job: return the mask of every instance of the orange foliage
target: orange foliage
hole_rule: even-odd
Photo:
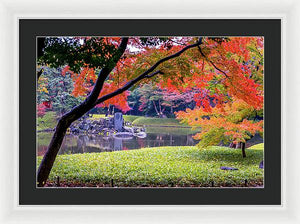
[[[222,130],[222,135],[231,141],[240,142],[244,142],[249,136],[262,131],[263,121],[255,122],[248,119],[248,114],[243,113],[261,110],[264,102],[263,87],[263,37],[230,37],[225,38],[221,41],[216,41],[215,38],[203,38],[203,43],[200,45],[202,52],[196,48],[190,49],[178,57],[159,65],[157,69],[163,71],[164,75],[157,75],[152,79],[158,86],[171,92],[179,93],[188,91],[193,89],[198,91],[194,96],[197,108],[193,110],[188,109],[184,112],[177,112],[177,118],[181,119],[191,125],[201,127],[202,131],[194,137],[200,139],[207,135],[212,129]],[[141,50],[134,53],[128,53],[120,59],[109,78],[104,85],[99,97],[106,95],[116,90],[122,86],[128,81],[136,77],[141,74],[160,59],[177,52],[190,42],[185,42],[168,46],[163,45],[156,47],[148,47],[142,46],[138,38],[130,38],[129,44]],[[74,85],[73,96],[86,96],[91,90],[96,80],[97,76],[94,69],[86,65],[79,74],[72,74],[74,81]],[[125,112],[130,110],[127,101],[128,91],[118,95],[100,104],[101,107],[105,107],[111,104]],[[116,46],[120,43],[120,37],[108,37],[103,40],[108,44]],[[70,71],[67,65],[62,72],[63,75]],[[150,79],[145,79],[141,82],[146,82]],[[192,41],[191,38],[187,41]]]
[[[129,94],[129,91],[128,91],[123,92],[123,93],[111,98],[96,106],[97,107],[107,107],[110,105],[115,105],[116,107],[124,112],[131,110],[127,102],[127,98]],[[101,92],[99,96],[99,98],[114,91],[118,89],[120,87],[113,82],[109,83],[105,83]]]
[[[81,69],[81,70],[80,74],[76,74],[69,70],[69,66],[66,66],[62,71],[62,75],[64,75],[68,72],[72,74],[73,75],[74,87],[72,94],[76,97],[83,96],[87,96],[90,92],[92,90],[93,86],[96,81],[97,77],[95,73],[95,69],[94,68],[90,68],[87,66]],[[107,107],[110,105],[114,105],[119,109],[125,112],[129,111],[131,109],[128,104],[127,102],[127,98],[130,92],[126,91],[124,93],[116,96],[108,100],[107,100],[103,103],[98,105],[97,107]],[[111,81],[110,83],[105,83],[101,92],[99,96],[99,98],[116,90],[120,87],[120,83],[116,81],[114,82]],[[110,78],[117,78],[117,75],[112,74]]]
[[[199,55],[197,61],[193,62],[197,69],[193,69],[189,75],[184,77],[179,77],[175,75],[169,78],[165,82],[161,82],[160,86],[168,89],[172,92],[176,91],[183,92],[187,89],[196,88],[202,90],[202,93],[195,95],[195,99],[197,106],[202,107],[207,111],[211,111],[211,104],[209,104],[209,99],[214,98],[215,100],[214,105],[218,107],[222,107],[223,103],[229,101],[233,98],[240,99],[259,110],[263,107],[263,88],[262,81],[258,82],[252,77],[254,71],[259,68],[261,72],[262,65],[259,63],[261,59],[249,50],[249,46],[258,51],[263,51],[263,39],[260,37],[233,37],[220,43],[208,38],[206,40],[202,47],[205,57],[201,56],[199,61]]]
[[[255,108],[249,105],[243,101],[237,99],[230,103],[226,103],[224,107],[220,108],[214,107],[210,111],[206,111],[199,107],[193,110],[189,109],[185,111],[181,111],[176,113],[177,118],[182,120],[182,122],[186,123],[192,126],[197,126],[201,127],[201,133],[196,134],[193,138],[200,140],[208,136],[207,134],[212,130],[216,131],[218,130],[222,132],[223,137],[229,141],[235,143],[240,142],[244,142],[256,133],[259,132],[263,132],[263,120],[257,122],[247,119],[248,116],[255,111]]]

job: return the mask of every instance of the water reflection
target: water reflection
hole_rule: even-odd
[[[106,137],[95,135],[67,135],[64,140],[60,149],[59,154],[68,154],[85,153],[94,152],[115,151],[137,149],[148,147],[173,146],[192,146],[196,145],[198,141],[195,140],[191,137],[194,135],[180,135],[168,134],[148,133],[146,138],[139,138],[135,136],[131,139],[122,139],[110,137]],[[47,148],[52,136],[52,133],[38,133],[38,155],[42,155],[46,152]]]
[[[160,133],[147,133],[146,138],[139,138],[135,136],[130,139],[123,139],[110,137],[106,137],[98,135],[67,135],[64,140],[61,148],[58,154],[74,154],[79,153],[102,152],[115,151],[137,149],[149,147],[172,146],[192,146],[197,145],[198,141],[192,138],[193,134],[182,134]],[[47,133],[38,133],[38,140],[37,138],[38,146],[38,155],[41,156],[45,154],[47,147],[50,142],[53,133]],[[262,143],[264,139],[257,135],[246,143],[246,148],[250,147],[250,146],[255,144]]]

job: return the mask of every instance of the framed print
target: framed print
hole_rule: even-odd
[[[299,129],[299,115],[300,104],[297,98],[300,94],[298,86],[300,79],[298,74],[299,30],[299,2],[295,1],[243,1],[239,4],[235,1],[187,1],[183,2],[154,0],[150,2],[124,1],[101,1],[89,0],[85,2],[73,1],[44,0],[37,2],[32,0],[24,1],[17,0],[11,1],[2,0],[0,4],[0,29],[1,101],[3,106],[0,111],[1,123],[0,136],[1,140],[0,175],[1,180],[0,203],[0,223],[48,223],[93,223],[100,220],[105,223],[196,223],[207,221],[214,223],[240,223],[245,221],[259,223],[299,223],[299,183],[298,164],[299,152],[297,144]],[[107,187],[65,187],[63,175],[54,176],[52,180],[53,186],[37,187],[36,143],[43,143],[37,139],[36,112],[37,107],[36,76],[40,68],[37,67],[37,37],[128,37],[170,37],[174,36],[179,37],[187,36],[196,37],[241,37],[265,36],[271,30],[279,31],[270,38],[264,38],[265,124],[264,142],[271,145],[264,145],[263,187],[219,187],[215,182],[205,187],[182,187],[170,186],[150,188],[144,186],[120,187],[114,178],[107,179]],[[148,26],[140,26],[138,22],[127,28],[123,20],[150,21]],[[224,165],[238,170],[220,170],[232,175],[236,171],[242,172],[241,167],[233,163]],[[242,21],[256,24],[252,26],[237,24],[227,27],[225,22]],[[119,21],[115,26],[97,26],[103,20]],[[175,20],[184,22],[169,26],[160,20]],[[206,22],[199,27],[187,25],[193,22]],[[164,26],[153,30],[151,20],[157,21],[157,27]],[[266,29],[259,26],[266,21],[270,22]],[[242,156],[242,151],[239,147],[237,156]],[[250,157],[246,145],[246,158]],[[20,50],[27,45],[28,51]],[[60,27],[61,22],[66,22],[64,27]],[[219,25],[214,25],[214,21],[220,21]],[[279,59],[273,52],[279,52]],[[49,137],[44,139],[44,143],[49,141]],[[57,156],[73,156],[68,154],[62,155]],[[46,88],[48,92],[53,88]],[[75,19],[78,23],[72,24]]]
[[[20,170],[20,204],[232,204],[281,204],[280,91],[280,66],[281,20],[169,20],[20,20]],[[35,67],[37,75],[31,79],[23,74],[31,71]],[[23,150],[31,145],[36,145],[32,152]],[[102,27],[100,34],[92,27]],[[200,31],[192,27],[202,27]]]

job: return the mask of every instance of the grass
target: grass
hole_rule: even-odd
[[[131,122],[131,123],[135,120],[141,117],[142,116],[128,115],[123,115],[124,121],[127,122]]]
[[[263,179],[263,170],[258,168],[259,163],[263,157],[263,149],[260,145],[251,149],[246,149],[247,157],[242,159],[241,151],[224,147],[213,147],[204,150],[200,150],[196,147],[184,146],[150,148],[146,148],[138,150],[110,152],[63,155],[58,156],[51,172],[49,186],[55,182],[57,176],[59,176],[61,181],[67,186],[108,186],[113,178],[114,186],[121,186],[125,187],[130,186],[203,186],[201,187],[210,186],[213,180],[215,186],[243,186],[245,179],[247,179],[250,186],[262,185]],[[221,166],[227,166],[239,168],[235,171],[225,171],[220,169]],[[38,157],[38,166],[42,157]]]
[[[264,143],[259,143],[261,144],[257,144],[250,147],[247,149],[253,149],[260,150],[264,150]]]
[[[51,132],[39,132],[38,134],[37,132],[38,145],[41,145],[48,146],[50,142],[53,135],[53,133]]]
[[[149,117],[130,115],[123,115],[123,118],[125,122],[130,122],[134,125],[143,126],[141,125],[160,126],[187,126],[182,124],[177,119],[173,118],[163,118]],[[92,117],[92,119],[96,119],[105,118],[105,114],[93,114]],[[111,116],[113,115],[108,115]]]
[[[123,118],[125,122],[129,122],[137,126],[144,126],[142,125],[149,126],[169,126],[187,127],[191,127],[184,124],[181,124],[180,121],[174,118],[163,118],[149,117],[130,115],[123,115]],[[105,115],[103,114],[93,114],[92,117],[92,119],[96,119],[105,118]],[[113,115],[108,115],[111,116]]]
[[[57,122],[56,117],[57,119],[56,113],[54,112],[46,112],[44,116],[42,117],[38,117],[37,120],[37,128],[38,132],[39,130],[52,129],[56,126]]]
[[[190,127],[188,126],[180,123],[179,120],[178,120],[174,118],[163,118],[145,117],[140,117],[136,119],[132,122],[133,125],[142,126],[140,125],[153,126],[175,126],[186,127]]]
[[[201,131],[201,129],[199,128],[191,129],[193,128],[185,128],[179,127],[173,126],[175,127],[163,127],[155,126],[157,127],[151,126],[153,127],[150,126],[146,127],[146,132],[150,134],[151,133],[156,134],[165,133],[175,135],[186,135],[195,134]]]

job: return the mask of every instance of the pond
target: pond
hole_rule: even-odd
[[[200,130],[194,130],[190,128],[168,127],[146,127],[147,136],[145,138],[141,138],[134,136],[130,139],[121,139],[110,137],[106,137],[98,135],[87,134],[77,135],[66,135],[62,144],[59,154],[74,154],[79,153],[102,152],[106,152],[124,150],[128,150],[144,148],[149,147],[172,146],[192,146],[196,145],[200,141],[194,140],[192,136]],[[47,149],[47,147],[50,142],[53,133],[49,132],[40,132],[37,136],[37,142],[38,146],[37,150],[38,156],[43,156]],[[249,141],[247,141],[246,147],[263,142],[263,139],[257,135]]]
[[[145,138],[141,138],[134,136],[130,139],[121,139],[110,137],[106,137],[98,135],[87,134],[77,135],[66,135],[62,144],[59,154],[74,154],[79,153],[102,152],[111,151],[128,150],[144,148],[149,147],[172,146],[192,146],[197,145],[198,141],[192,138],[193,134],[200,130],[193,130],[189,128],[159,127],[148,127],[147,130],[147,134]],[[38,151],[38,155],[41,156],[45,154],[47,147],[50,142],[53,132],[40,132],[37,137]]]

